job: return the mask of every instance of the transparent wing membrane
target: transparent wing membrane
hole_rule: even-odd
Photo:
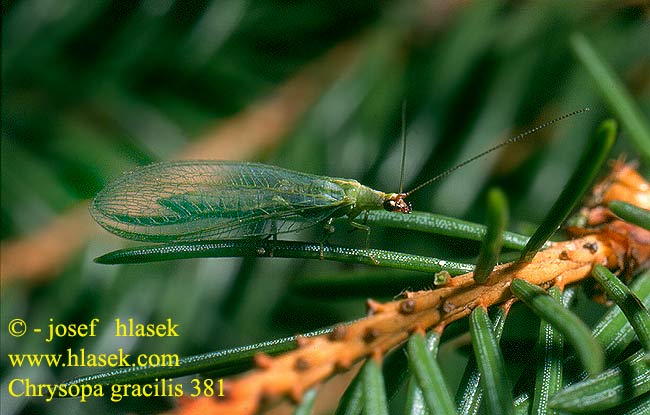
[[[293,232],[313,225],[333,216],[342,216],[353,202],[348,199],[343,188],[326,177],[307,174],[261,164],[218,161],[181,161],[153,164],[125,174],[98,194],[91,207],[91,212],[98,223],[110,231],[125,238],[148,241],[195,240],[214,238],[232,239],[270,235],[274,233]]]

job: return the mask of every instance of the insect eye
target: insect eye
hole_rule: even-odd
[[[384,201],[383,206],[385,210],[390,211],[394,211],[396,206],[396,202],[393,200],[389,199],[389,200]]]

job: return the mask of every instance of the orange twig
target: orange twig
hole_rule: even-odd
[[[46,227],[31,235],[17,239],[2,241],[0,248],[0,279],[3,283],[18,278],[25,280],[37,280],[46,275],[55,275],[59,273],[72,256],[84,246],[88,239],[99,227],[92,221],[87,209],[87,203],[80,203],[79,205],[58,217]]]
[[[304,68],[268,96],[253,104],[248,108],[212,129],[181,154],[179,158],[218,159],[244,160],[252,158],[276,145],[326,87],[354,60],[358,47],[358,40],[343,42]],[[100,228],[92,222],[85,202],[80,202],[79,206],[66,212],[33,234],[2,242],[1,249],[0,279],[5,283],[17,279],[37,281],[56,275]]]

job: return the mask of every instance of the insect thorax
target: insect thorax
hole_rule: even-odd
[[[357,216],[364,211],[381,209],[386,196],[383,192],[377,191],[369,187],[365,186],[354,180],[338,179],[333,180],[343,188],[347,198],[351,203],[350,210],[346,213],[348,217],[353,218]]]

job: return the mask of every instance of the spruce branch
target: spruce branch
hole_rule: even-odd
[[[650,232],[601,211],[612,198],[634,204],[646,210],[650,204],[650,185],[631,166],[618,162],[609,176],[595,188],[594,195],[581,214],[588,220],[584,227],[573,227],[573,232],[583,235],[571,240],[553,243],[550,248],[538,252],[530,262],[512,262],[495,267],[486,285],[476,285],[472,272],[450,279],[447,285],[433,290],[406,292],[401,299],[386,303],[368,300],[368,317],[350,324],[339,326],[330,334],[299,340],[297,349],[276,357],[260,354],[255,357],[256,368],[240,377],[227,381],[226,396],[218,399],[202,398],[195,400],[186,400],[176,413],[184,415],[233,413],[254,415],[264,404],[288,397],[298,403],[305,392],[324,381],[338,371],[350,368],[353,363],[368,357],[378,360],[388,352],[405,341],[414,332],[422,332],[434,327],[440,330],[449,323],[469,315],[476,307],[488,307],[514,298],[509,287],[516,278],[544,288],[554,285],[561,287],[589,278],[595,265],[601,265],[612,271],[632,273],[650,266]]]

